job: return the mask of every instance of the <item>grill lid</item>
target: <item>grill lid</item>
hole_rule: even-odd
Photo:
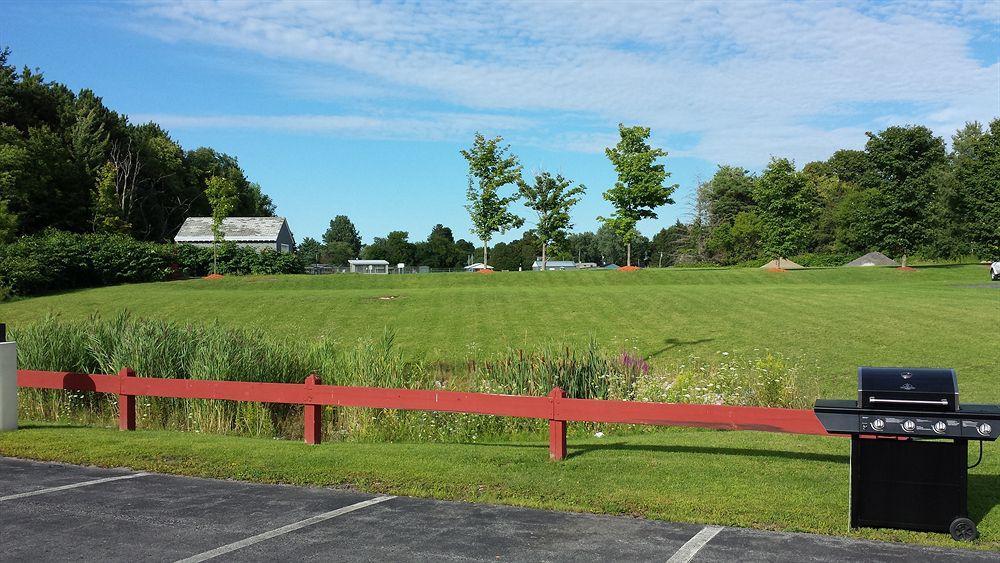
[[[958,390],[954,369],[940,368],[860,367],[858,371],[859,397],[859,407],[869,409],[949,411],[958,411]]]

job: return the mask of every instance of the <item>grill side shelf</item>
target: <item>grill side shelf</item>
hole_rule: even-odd
[[[829,433],[846,434],[855,434],[860,432],[860,411],[855,401],[845,400],[829,400],[822,399],[815,401],[814,412],[820,422]]]

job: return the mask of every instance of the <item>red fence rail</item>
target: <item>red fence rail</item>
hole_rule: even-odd
[[[811,410],[756,407],[659,403],[567,398],[559,387],[544,397],[441,391],[323,385],[317,376],[311,375],[301,384],[150,378],[137,377],[133,370],[125,368],[116,375],[27,370],[18,370],[18,387],[101,392],[119,395],[119,429],[135,430],[135,396],[195,399],[210,399],[303,405],[305,409],[304,436],[306,443],[315,444],[322,442],[322,405],[465,413],[541,419],[550,421],[550,458],[560,460],[566,456],[566,427],[568,422],[593,422],[696,427],[819,435],[827,434]]]

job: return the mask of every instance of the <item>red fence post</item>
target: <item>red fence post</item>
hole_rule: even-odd
[[[119,429],[123,431],[131,431],[136,429],[136,409],[135,396],[121,393],[121,384],[126,380],[124,378],[135,377],[135,372],[130,368],[121,368],[118,374],[119,378],[119,391],[118,395],[119,413]]]
[[[552,400],[553,414],[549,421],[550,459],[557,461],[562,460],[566,457],[567,447],[566,426],[567,424],[565,420],[555,420],[556,401],[565,397],[564,391],[558,387],[554,387],[549,396]]]
[[[304,442],[312,445],[321,443],[322,437],[322,406],[315,404],[306,404],[304,407]],[[320,379],[314,374],[310,374],[305,381],[308,397],[312,401],[312,387],[320,383]]]

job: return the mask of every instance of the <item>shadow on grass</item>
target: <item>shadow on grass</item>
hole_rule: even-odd
[[[569,445],[566,459],[571,459],[602,451],[631,451],[665,453],[686,453],[716,455],[730,455],[752,457],[763,457],[847,464],[850,460],[849,455],[746,448],[699,446],[631,444],[620,442],[610,442],[603,444]],[[505,447],[516,448],[548,449],[548,445],[525,443],[521,444],[513,443],[477,443],[466,444],[473,446]]]
[[[664,340],[664,347],[647,355],[648,358],[654,358],[666,352],[682,346],[695,345],[707,342],[713,341],[713,338],[705,338],[694,340],[685,341],[675,338],[669,338]]]
[[[717,455],[730,455],[752,457],[763,457],[835,463],[847,463],[851,460],[848,455],[761,449],[701,446],[663,445],[650,445],[619,443],[608,443],[606,444],[590,444],[569,447],[567,459],[573,458],[604,450],[615,451],[644,451],[662,453],[687,453]]]
[[[974,521],[979,522],[996,506],[1000,505],[1000,475],[969,474],[968,479],[969,483],[968,502],[969,517]]]
[[[63,430],[67,429],[98,428],[105,428],[105,426],[99,426],[74,423],[54,423],[31,423],[19,424],[18,429],[21,430]]]

